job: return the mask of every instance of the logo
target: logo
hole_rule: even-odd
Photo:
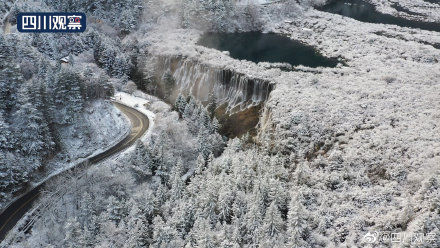
[[[34,12],[32,13],[19,13],[17,16],[17,30],[20,32],[64,32],[69,33],[80,32],[84,32],[86,28],[86,17],[84,13],[76,12],[71,13],[57,12],[49,13],[51,12]]]
[[[369,232],[362,237],[362,242],[368,244],[372,244],[377,242],[381,242],[388,243],[386,242],[396,243],[400,243],[407,242],[413,244],[423,244],[424,242],[432,244],[439,241],[436,233],[432,232],[428,233],[396,233],[376,231],[372,233]]]
[[[363,238],[363,240],[365,243],[372,244],[376,242],[377,240],[377,233],[371,234],[373,233],[368,232]]]

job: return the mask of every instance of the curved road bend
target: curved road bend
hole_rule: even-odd
[[[88,165],[97,163],[125,149],[134,144],[136,140],[142,136],[148,129],[149,125],[149,118],[139,111],[119,103],[113,102],[113,104],[125,114],[129,118],[132,127],[130,134],[114,146],[103,152],[90,158],[86,161],[77,165],[75,169],[85,169]],[[35,188],[25,194],[12,203],[0,215],[0,242],[4,239],[6,235],[24,215],[31,207],[33,203],[38,197],[45,183],[74,169],[70,169],[50,178]]]

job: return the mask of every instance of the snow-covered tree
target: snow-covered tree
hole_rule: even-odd
[[[188,100],[183,113],[183,117],[187,119],[189,119],[193,116],[193,112],[194,112],[196,106],[195,101],[191,96],[190,96]]]
[[[248,209],[244,218],[246,219],[246,233],[245,238],[246,242],[256,244],[258,244],[260,240],[262,237],[262,230],[263,220],[262,211],[264,210],[263,207],[261,199],[257,194],[254,199],[251,199],[249,204]]]
[[[132,168],[134,170],[135,176],[136,178],[143,179],[147,176],[152,175],[152,168],[153,164],[151,156],[149,152],[149,149],[145,147],[144,143],[142,141],[138,140],[135,145],[135,151],[132,155],[132,158],[130,159]]]
[[[171,100],[170,97],[172,96],[174,88],[176,84],[176,82],[171,72],[170,71],[166,71],[168,72],[165,72],[162,79],[163,83],[163,92],[164,96],[162,96],[166,99]]]
[[[184,183],[182,179],[183,165],[181,160],[178,160],[175,166],[172,167],[170,175],[170,184],[171,188],[169,192],[170,196],[170,200],[174,201],[183,197],[184,189]]]
[[[148,245],[149,236],[148,233],[148,223],[145,217],[135,202],[130,202],[133,204],[130,204],[132,207],[128,216],[129,220],[127,224],[128,234],[129,239],[127,241],[127,247],[134,247],[132,248],[144,247]]]
[[[1,151],[5,151],[8,149],[12,149],[14,146],[12,134],[9,124],[6,122],[3,113],[3,111],[0,111],[0,149]]]
[[[129,0],[125,1],[117,0],[101,0],[97,2],[96,1],[84,0],[69,1],[57,0],[52,1],[48,0],[45,0],[48,5],[52,6],[56,9],[62,11],[82,11],[94,16],[96,18],[107,21],[111,25],[119,29],[122,33],[126,34],[137,26],[141,16],[143,7],[142,1],[138,0]]]
[[[131,70],[132,66],[129,56],[121,51],[119,42],[118,41],[96,33],[94,40],[94,59],[98,65],[105,69],[110,76],[114,76],[122,78],[127,76]]]
[[[273,237],[281,233],[283,229],[284,223],[282,219],[281,214],[275,202],[272,202],[268,208],[267,207],[266,213],[264,219],[263,229],[267,236]]]
[[[291,200],[289,204],[288,218],[287,225],[287,235],[288,239],[287,243],[289,247],[308,247],[306,242],[303,238],[306,226],[305,212],[304,212],[302,204],[302,193],[298,191],[293,191],[292,189],[291,196]]]
[[[220,131],[221,125],[215,116],[212,121],[212,132],[217,133]]]
[[[20,106],[18,111],[14,115],[16,136],[20,145],[20,150],[26,155],[33,156],[36,160],[50,153],[54,145],[52,141],[51,141],[48,124],[45,119],[42,113],[33,103],[31,97],[31,93],[28,91],[30,87],[24,86],[20,89],[19,98]]]
[[[124,203],[124,201],[119,199],[114,196],[110,196],[108,199],[107,210],[106,212],[108,216],[108,219],[116,223],[116,224],[120,222],[126,214],[126,207]]]
[[[153,221],[153,242],[152,247],[178,247],[173,245],[179,243],[182,241],[178,240],[178,235],[177,231],[173,228],[167,225],[160,216],[157,216]]]
[[[207,106],[207,110],[211,119],[213,119],[215,114],[215,110],[217,109],[217,99],[215,95],[211,92],[209,95],[209,102]]]
[[[81,210],[82,208],[81,214],[79,217],[81,222],[85,224],[85,226],[87,226],[91,225],[92,217],[96,214],[96,210],[94,208],[93,199],[91,195],[87,192],[85,192],[82,197],[81,201],[80,202]]]
[[[185,110],[185,106],[186,108],[187,103],[183,95],[179,94],[175,102],[174,108],[181,114],[179,115],[183,115],[183,114]]]
[[[209,143],[207,139],[208,134],[201,132],[200,132],[198,136],[199,148],[199,152],[203,157],[205,160],[206,161],[212,152],[212,144]]]
[[[65,224],[65,235],[63,247],[73,248],[77,248],[81,247],[81,243],[80,242],[82,234],[82,230],[80,224],[76,218],[69,218]]]
[[[232,213],[232,209],[233,205],[232,204],[234,199],[234,195],[232,190],[233,188],[232,183],[229,181],[225,181],[219,191],[218,196],[218,200],[217,209],[218,207],[220,221],[225,221],[223,222],[230,223],[231,221]],[[224,178],[227,176],[223,177]]]
[[[18,100],[18,91],[20,87],[24,80],[20,69],[18,65],[13,62],[9,56],[4,62],[0,71],[0,102],[3,104],[0,104],[0,110],[7,112],[11,111],[13,107],[17,106]]]
[[[57,119],[59,124],[66,124],[70,123],[75,119],[77,115],[83,108],[83,93],[84,87],[82,79],[78,73],[74,71],[71,67],[63,67],[57,75],[54,85],[50,86],[53,88],[54,105],[55,104],[59,110],[64,109],[65,113]]]
[[[195,213],[195,207],[192,201],[188,201],[187,197],[181,199],[177,199],[172,202],[174,206],[173,214],[169,220],[169,224],[175,228],[178,232],[180,237],[185,237],[190,231],[194,223]]]
[[[182,0],[181,17],[182,27],[194,27],[199,28],[205,30],[226,30],[229,23],[229,19],[234,13],[234,1],[230,0],[221,1],[211,0],[207,1],[201,0]]]
[[[206,165],[206,161],[203,156],[204,155],[199,154],[198,158],[197,156],[196,166],[196,170],[195,168],[196,174],[201,174],[204,170]]]
[[[6,193],[20,189],[16,186],[25,186],[29,182],[29,178],[28,173],[31,170],[24,168],[20,162],[12,153],[0,152],[0,199],[3,200],[7,197]]]
[[[212,130],[211,123],[211,119],[208,112],[205,108],[201,108],[200,112],[199,113],[199,118],[200,118],[199,122],[208,130]]]
[[[164,204],[167,200],[168,194],[168,190],[166,186],[162,183],[161,183],[157,185],[157,189],[155,190],[154,201],[155,199],[154,205],[155,203],[155,209],[161,209]]]
[[[195,221],[194,226],[191,231],[190,237],[194,247],[200,247],[213,248],[218,247],[218,243],[217,243],[209,221],[208,219],[201,217],[197,217]]]

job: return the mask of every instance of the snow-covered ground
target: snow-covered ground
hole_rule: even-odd
[[[440,42],[440,33],[387,25],[363,23],[352,19],[310,9],[296,18],[277,23],[266,23],[265,30],[280,33],[314,46],[327,56],[342,56],[347,65],[334,68],[319,68],[313,70],[300,66],[295,71],[283,72],[278,69],[267,69],[261,64],[236,60],[221,52],[196,45],[201,32],[177,29],[164,31],[159,28],[149,34],[150,51],[156,55],[192,57],[207,65],[219,68],[229,68],[254,77],[272,80],[277,84],[272,92],[261,120],[260,138],[271,137],[267,142],[278,151],[289,153],[313,174],[306,186],[316,194],[316,205],[307,206],[311,209],[321,208],[321,217],[329,218],[335,227],[327,230],[328,236],[336,238],[344,230],[350,230],[345,242],[355,246],[367,231],[393,231],[407,233],[419,233],[422,225],[431,225],[435,220],[431,202],[432,194],[429,189],[434,181],[440,180],[440,130],[438,125],[440,118],[440,50],[433,47]],[[335,182],[339,184],[336,190],[327,188],[326,182]],[[404,230],[397,228],[404,225]]]
[[[60,135],[62,146],[62,153],[49,163],[47,167],[50,174],[57,173],[77,164],[79,162],[103,151],[125,137],[130,130],[130,124],[127,118],[116,108],[108,101],[95,101],[89,106],[88,110],[71,125],[60,129]]]
[[[51,160],[47,164],[43,173],[35,174],[32,178],[31,185],[35,186],[45,181],[49,178],[65,170],[74,166],[90,157],[91,157],[104,151],[118,142],[128,134],[130,130],[130,124],[128,119],[116,108],[109,101],[99,100],[91,103],[83,114],[77,117],[75,121],[70,125],[59,129],[61,147],[61,151]],[[7,202],[2,203],[1,208],[11,202],[16,198],[14,198]]]
[[[283,34],[315,47],[325,55],[342,57],[346,63],[333,68],[308,68],[300,65],[293,71],[283,71],[275,68],[269,69],[266,63],[256,63],[232,59],[226,53],[196,45],[200,31],[160,26],[147,31],[140,44],[147,44],[148,55],[159,56],[184,56],[209,66],[228,69],[253,77],[273,81],[276,85],[265,105],[260,121],[258,140],[259,149],[288,157],[289,178],[287,188],[303,196],[298,205],[304,204],[300,220],[295,222],[312,244],[319,244],[323,247],[370,247],[363,238],[366,233],[412,235],[432,233],[440,237],[439,223],[440,159],[440,83],[440,50],[436,47],[440,42],[440,33],[388,25],[364,23],[336,15],[309,9],[295,17],[273,22],[284,17],[278,16],[262,15],[263,31]],[[132,95],[118,91],[114,99],[145,113],[150,119],[150,127],[143,140],[147,139],[153,130],[155,115],[146,108],[167,110],[170,106],[137,92]],[[177,113],[158,113],[156,129],[184,134]],[[167,149],[184,154],[195,153],[197,140],[193,137],[189,145]],[[113,158],[126,167],[129,153]],[[128,180],[115,170],[108,175],[122,181]],[[242,165],[255,158],[250,153],[236,164]],[[426,8],[426,20],[435,20],[437,13],[432,13]],[[390,247],[388,240],[379,240],[374,246]],[[395,246],[416,247],[409,239]],[[422,2],[406,0],[400,6],[407,6]],[[175,135],[179,141],[189,142],[187,136]],[[392,1],[379,1],[385,6],[391,6]],[[210,188],[214,184],[209,177],[206,185]],[[239,170],[237,180],[247,180],[241,178],[243,170]],[[237,152],[231,149],[231,157]],[[226,192],[234,191],[228,186]],[[385,12],[388,7],[379,7]],[[103,235],[106,240],[112,235]],[[304,227],[297,224],[304,221]],[[140,196],[148,191],[142,190]],[[411,7],[411,12],[418,9]]]
[[[62,159],[51,161],[48,166],[51,171],[49,177],[59,173],[71,167],[88,158],[103,152],[117,143],[128,135],[130,131],[130,123],[127,117],[109,101],[95,101],[84,115],[78,119],[81,120],[68,127],[61,129],[63,150],[68,151]],[[147,115],[150,121],[148,130],[140,139],[145,140],[151,134],[154,123],[155,114],[145,108],[151,102],[147,99],[149,96],[139,91],[137,91],[132,94],[122,92],[118,92],[114,95],[116,101],[133,108]]]
[[[63,139],[64,150],[69,151],[71,157],[86,157],[88,151],[94,151],[98,147],[104,148],[126,134],[129,129],[130,124],[124,115],[108,101],[98,101],[93,103],[82,118],[88,122],[86,123],[81,122],[66,128],[61,131]],[[81,127],[87,126],[89,130],[87,133],[81,133]]]
[[[390,0],[386,1],[380,0],[368,0],[375,5],[377,10],[383,13],[404,17],[410,19],[416,20],[420,20],[432,22],[440,22],[440,2],[435,3],[427,1],[421,0]],[[396,4],[401,7],[415,14],[410,14],[397,10],[395,7]]]
[[[268,128],[261,133],[272,132],[281,139],[280,149],[293,149],[295,154],[306,152],[320,142],[331,149],[312,148],[316,155],[307,165],[313,172],[316,184],[309,187],[315,190],[321,187],[319,182],[336,180],[344,182],[342,187],[335,191],[325,190],[327,204],[336,212],[329,215],[351,232],[348,244],[355,244],[360,229],[383,232],[389,230],[406,233],[420,233],[420,225],[428,225],[436,221],[431,208],[430,192],[426,189],[432,180],[439,180],[440,148],[440,131],[437,124],[440,117],[440,81],[440,51],[431,45],[440,42],[438,33],[386,25],[362,23],[352,19],[317,11],[310,11],[290,24],[284,23],[273,30],[317,47],[328,56],[342,56],[347,62],[347,66],[335,69],[323,69],[318,73],[287,72],[276,78],[277,86],[266,106],[269,121],[261,126]],[[341,179],[341,171],[358,179],[351,181]],[[406,227],[405,232],[393,227],[401,224]],[[364,222],[370,222],[369,227],[362,227]]]
[[[149,120],[149,125],[148,130],[141,138],[142,141],[146,141],[151,134],[153,129],[154,125],[155,114],[151,111],[147,109],[154,97],[152,97],[139,91],[135,91],[133,94],[129,94],[124,92],[117,92],[115,95],[115,99],[116,101],[133,108],[139,111],[147,116]]]
[[[250,4],[261,5],[265,4],[269,4],[273,2],[280,2],[276,0],[237,0],[236,3],[236,5],[241,6],[246,6]]]

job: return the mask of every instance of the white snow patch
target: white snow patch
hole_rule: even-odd
[[[254,5],[262,5],[274,3],[279,2],[281,1],[271,0],[237,0],[236,3],[237,6],[241,6]]]
[[[225,68],[256,77],[274,81],[276,86],[267,103],[261,123],[261,137],[267,134],[272,145],[282,152],[297,153],[302,157],[319,143],[328,144],[329,150],[318,150],[310,161],[301,162],[304,166],[312,168],[317,182],[324,182],[332,176],[341,177],[340,169],[354,176],[345,189],[340,191],[324,190],[320,201],[329,203],[337,213],[338,221],[353,220],[344,224],[345,230],[355,230],[368,220],[375,224],[368,229],[382,230],[389,222],[398,223],[400,219],[389,216],[399,216],[411,197],[415,205],[421,206],[421,213],[429,213],[429,201],[421,197],[421,186],[438,176],[438,165],[440,161],[440,131],[438,127],[440,103],[438,78],[440,78],[440,50],[434,46],[440,43],[440,33],[391,25],[363,23],[352,19],[311,9],[288,22],[265,23],[264,30],[282,34],[316,47],[324,55],[332,57],[341,56],[347,65],[334,68],[309,68],[298,66],[295,71],[284,72],[278,69],[267,69],[267,64],[236,60],[219,51],[196,45],[201,32],[193,30],[152,30],[145,39],[149,41],[151,54],[159,56],[180,56],[197,59],[200,63],[219,68]],[[423,220],[423,216],[417,216],[408,225],[410,232],[418,232],[414,225]],[[393,196],[390,201],[384,201],[385,196]],[[352,194],[356,196],[355,200],[348,200]],[[353,235],[348,242],[356,242]]]
[[[148,130],[141,138],[142,141],[145,142],[151,134],[153,129],[154,125],[155,114],[151,111],[147,109],[153,97],[150,96],[140,91],[136,91],[132,94],[130,94],[123,92],[117,92],[115,95],[115,99],[116,101],[133,108],[144,114],[148,117],[149,121],[149,126]]]
[[[74,123],[66,127],[59,129],[62,146],[62,151],[52,160],[47,163],[47,174],[36,177],[30,183],[31,187],[27,192],[31,190],[55,176],[74,167],[92,157],[108,149],[113,146],[128,135],[130,130],[129,120],[115,107],[108,101],[99,100],[92,103],[88,106],[88,110],[76,119]],[[23,195],[23,194],[11,199],[8,203],[3,206],[3,209],[6,209],[8,205]]]
[[[88,111],[80,116],[75,123],[67,127],[60,129],[62,148],[66,157],[56,157],[57,159],[48,164],[49,171],[51,172],[48,176],[33,185],[37,185],[64,171],[74,167],[80,163],[110,148],[128,135],[130,131],[130,127],[129,120],[116,108],[109,101],[94,101],[89,107]]]
[[[422,0],[396,0],[392,1],[380,0],[370,0],[368,1],[375,5],[377,10],[383,13],[401,17],[413,20],[432,22],[440,22],[440,2],[436,4],[432,3]],[[397,4],[411,12],[417,13],[419,15],[411,15],[401,11],[396,10],[394,4]]]

